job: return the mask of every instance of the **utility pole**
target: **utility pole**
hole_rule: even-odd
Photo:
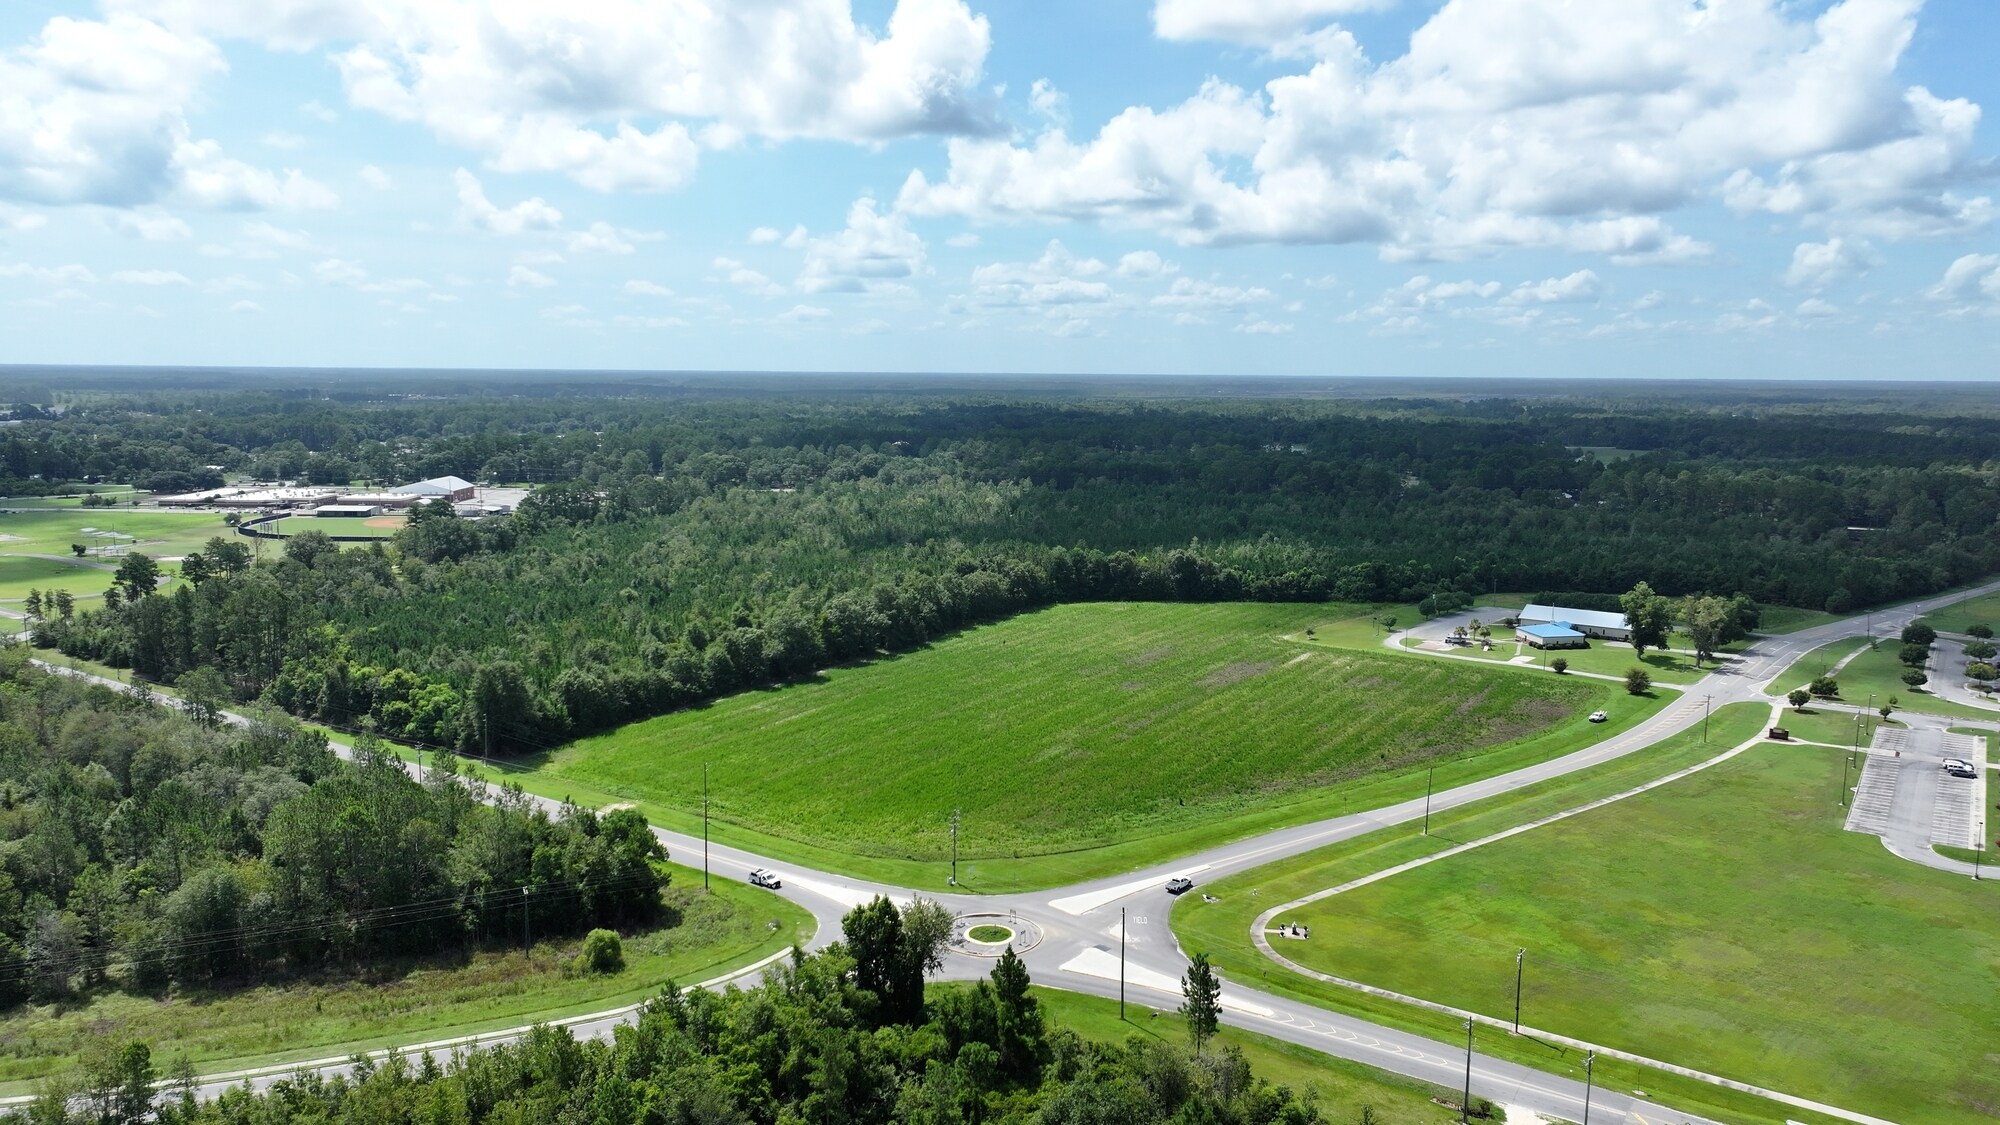
[[[1461,1125],[1469,1125],[1470,1086],[1472,1069],[1474,1021],[1469,1018],[1464,1021],[1467,1037],[1465,1083],[1461,1106]]]
[[[1422,834],[1427,836],[1435,769],[1435,765],[1431,765],[1428,770],[1424,817]]]
[[[529,901],[529,888],[524,885],[521,889],[522,897],[524,948],[524,953],[531,951]]]
[[[709,766],[704,762],[703,770],[702,822],[703,834],[703,857],[704,891],[710,891],[709,830]]]
[[[1980,866],[1984,849],[1984,825],[1982,821],[1977,828],[1978,837],[1976,841],[1974,868],[1974,881],[1980,881]]]
[[[951,849],[951,873],[947,883],[951,886],[957,886],[956,871],[958,859],[958,842],[960,822],[960,810],[956,808],[952,811],[949,825]]]
[[[1525,952],[1525,948],[1519,948],[1517,952],[1517,973],[1513,1033],[1518,1036],[1520,1032],[1520,1018],[1522,994],[1522,984]]]
[[[1704,695],[1704,714],[1702,740],[1705,745],[1708,740],[1708,730],[1710,711],[1712,700],[1712,696]]]
[[[1594,1052],[1587,1052],[1584,1061],[1586,1072],[1586,1091],[1582,1125],[1588,1125],[1592,1091],[1593,1087]]]
[[[1125,1021],[1125,977],[1127,924],[1126,919],[1127,909],[1121,906],[1120,941],[1120,971],[1119,986],[1120,1020]]]

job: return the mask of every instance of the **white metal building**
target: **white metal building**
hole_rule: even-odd
[[[1588,636],[1629,642],[1631,631],[1624,614],[1581,609],[1530,604],[1517,614],[1517,619],[1522,626],[1541,625],[1561,623]]]

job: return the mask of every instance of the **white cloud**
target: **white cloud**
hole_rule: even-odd
[[[363,165],[357,174],[358,178],[367,186],[378,191],[387,191],[393,186],[393,181],[389,174],[374,164]]]
[[[560,172],[595,190],[664,189],[683,183],[696,168],[700,147],[728,147],[746,136],[876,142],[910,135],[993,131],[979,80],[990,43],[989,25],[961,0],[898,0],[880,33],[858,23],[848,0],[678,0],[672,4],[651,0],[516,0],[500,6],[481,0],[114,0],[115,5],[204,33],[252,38],[283,50],[325,49],[337,64],[351,105],[421,124],[448,142],[482,154],[494,170]]]
[[[1153,298],[1151,302],[1154,306],[1193,309],[1239,308],[1273,299],[1272,291],[1261,287],[1235,287],[1184,277],[1175,280],[1166,293]]]
[[[360,263],[331,257],[316,264],[312,272],[317,279],[327,284],[349,287],[363,293],[382,294],[397,294],[428,291],[431,283],[415,278],[374,279]]]
[[[303,251],[313,249],[315,245],[310,235],[304,231],[285,229],[263,220],[252,220],[244,223],[242,228],[245,235],[254,241],[272,248]]]
[[[970,249],[978,247],[981,243],[981,239],[979,235],[969,232],[963,232],[949,236],[945,241],[947,246],[956,249]]]
[[[1291,333],[1294,329],[1293,324],[1273,322],[1259,318],[1247,321],[1232,327],[1233,332],[1250,335],[1279,335]]]
[[[320,123],[329,124],[338,120],[338,113],[315,99],[302,104],[299,108],[299,113]]]
[[[712,267],[721,272],[729,283],[752,295],[769,297],[783,294],[785,290],[766,275],[737,260],[719,256],[712,263]]]
[[[1096,259],[1077,259],[1058,241],[1051,241],[1037,261],[1022,263],[995,263],[979,267],[971,275],[971,297],[986,306],[1046,309],[1083,304],[1097,304],[1113,300],[1114,294],[1109,283],[1092,279],[1109,272],[1104,263]]]
[[[23,232],[39,229],[47,224],[47,216],[35,211],[0,202],[0,230]]]
[[[1821,291],[1839,282],[1865,274],[1875,262],[1866,245],[1835,237],[1824,243],[1803,242],[1797,246],[1784,280],[1788,287]]]
[[[109,275],[111,281],[123,284],[153,287],[173,285],[187,286],[192,283],[186,276],[176,271],[156,270],[124,270],[116,271]]]
[[[778,320],[792,322],[803,322],[824,320],[830,318],[832,314],[828,308],[800,304],[779,315]]]
[[[479,180],[462,167],[453,174],[459,205],[458,216],[460,220],[478,228],[502,235],[517,235],[527,231],[555,230],[562,222],[562,213],[539,197],[533,197],[506,208],[499,207],[488,199]]]
[[[105,213],[104,219],[109,228],[118,233],[148,241],[184,241],[194,237],[191,228],[184,220],[155,208],[116,210]]]
[[[626,282],[623,287],[623,291],[628,295],[664,298],[670,298],[675,295],[673,290],[650,281],[635,279]]]
[[[1388,260],[1470,257],[1516,247],[1576,250],[1626,264],[1691,261],[1712,248],[1672,229],[1660,216],[1721,193],[1740,210],[1763,210],[1886,238],[1965,228],[1991,217],[1991,201],[1971,191],[1983,168],[1971,145],[1979,107],[1899,84],[1896,73],[1912,33],[1919,0],[1845,0],[1818,14],[1783,0],[1741,0],[1691,9],[1687,0],[1581,4],[1568,0],[1448,1],[1412,35],[1405,55],[1376,64],[1344,30],[1325,29],[1287,48],[1310,56],[1310,67],[1250,91],[1213,79],[1180,105],[1125,109],[1084,140],[1054,126],[1029,139],[953,137],[942,178],[912,172],[898,203],[913,214],[993,220],[1089,221],[1159,232],[1182,243],[1375,243]],[[1161,1],[1155,16],[1172,34],[1271,39],[1347,6],[1306,0],[1219,4]]]
[[[335,207],[340,202],[336,193],[294,168],[278,173],[221,156],[220,146],[212,141],[186,141],[177,146],[173,162],[179,178],[179,192],[204,206],[233,210],[323,210]]]
[[[1820,298],[1808,298],[1797,306],[1795,312],[1799,317],[1807,319],[1823,319],[1839,316],[1840,309]]]
[[[1066,123],[1068,118],[1068,98],[1046,78],[1036,80],[1031,84],[1030,103],[1037,113],[1055,123]]]
[[[779,242],[784,236],[783,232],[771,227],[759,227],[752,230],[747,241],[754,245],[770,245]]]
[[[1127,253],[1121,258],[1117,270],[1118,276],[1136,279],[1150,279],[1169,275],[1178,271],[1178,266],[1164,259],[1155,251],[1143,250]]]
[[[289,150],[295,150],[305,147],[306,139],[300,135],[284,131],[272,131],[264,134],[258,142],[267,147]]]
[[[802,292],[859,292],[897,282],[926,272],[925,245],[900,213],[879,214],[875,200],[862,197],[849,210],[846,230],[823,237],[805,239],[805,262],[796,284]]]
[[[515,265],[509,271],[506,282],[508,288],[548,288],[556,285],[556,281],[545,274],[523,265]]]
[[[1562,278],[1550,278],[1539,282],[1523,283],[1508,294],[1503,303],[1519,305],[1592,302],[1598,300],[1604,290],[1601,280],[1595,272],[1587,269],[1574,272]]]
[[[264,311],[262,306],[254,301],[244,299],[233,303],[229,308],[230,312],[238,314],[260,314]]]
[[[665,236],[659,233],[615,228],[604,221],[592,222],[587,230],[569,233],[564,241],[568,252],[575,254],[601,253],[615,255],[628,255],[634,253],[638,242],[655,241]]]
[[[56,267],[40,267],[22,263],[0,263],[0,278],[11,279],[29,279],[40,283],[70,285],[95,283],[98,279],[89,268],[80,264],[72,264]]]
[[[1963,310],[1981,304],[2000,310],[2000,254],[1972,254],[1960,257],[1951,264],[1940,281],[1926,291],[1926,295],[1936,301],[1949,302]]]
[[[1336,16],[1392,6],[1395,0],[1156,0],[1153,13],[1156,34],[1168,40],[1219,40],[1256,45],[1274,45]]]

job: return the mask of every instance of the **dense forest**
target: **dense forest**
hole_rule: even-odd
[[[236,697],[416,741],[495,753],[540,746],[747,687],[809,675],[831,664],[917,646],[967,624],[1058,602],[1095,599],[1449,601],[1482,591],[1559,589],[1615,595],[1644,580],[1666,596],[1708,592],[1842,612],[2000,572],[2000,415],[1831,400],[1788,403],[1496,397],[1205,402],[958,395],[646,393],[334,398],[302,391],[133,391],[80,395],[56,417],[27,417],[0,438],[0,487],[43,490],[224,471],[271,479],[392,482],[445,473],[541,486],[512,518],[471,522],[426,509],[388,547],[339,549],[309,532],[257,565],[200,556],[189,587],[35,620],[35,642],[166,680],[213,667]]]
[[[110,1052],[76,1081],[47,1089],[26,1115],[32,1125],[276,1125],[282,1123],[393,1125],[488,1121],[536,1125],[626,1125],[632,1121],[716,1125],[1147,1125],[1170,1122],[1216,1125],[1312,1125],[1327,1120],[1315,1098],[1259,1079],[1236,1049],[1194,1051],[1164,1040],[1135,1037],[1123,1045],[1099,1045],[1047,1025],[1025,968],[1009,947],[989,976],[971,987],[923,988],[928,940],[883,899],[850,914],[841,943],[777,966],[749,990],[664,992],[611,1041],[577,1041],[566,1029],[538,1028],[521,1041],[441,1062],[429,1057],[362,1064],[352,1078],[295,1077],[259,1094],[242,1087],[202,1105],[184,1087],[153,1110],[156,1069],[149,1047],[136,1043]],[[1366,1107],[1343,1107],[1340,1120],[1374,1120]],[[915,1004],[897,1002],[907,988]]]
[[[558,934],[652,920],[667,878],[664,852],[639,813],[569,810],[554,820],[513,792],[460,780],[447,756],[420,783],[374,740],[357,740],[355,761],[337,759],[323,737],[281,715],[240,726],[223,725],[198,699],[190,714],[160,706],[142,693],[121,692],[36,668],[24,646],[0,646],[0,1011],[23,1001],[55,1001],[112,987],[147,993],[175,983],[253,983],[262,977],[454,948],[523,933]]]

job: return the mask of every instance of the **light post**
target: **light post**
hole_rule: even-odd
[[[1474,1021],[1469,1018],[1464,1021],[1467,1037],[1465,1083],[1461,1106],[1461,1125],[1469,1125],[1470,1087],[1472,1068]]]
[[[1120,976],[1119,980],[1120,994],[1119,998],[1120,1008],[1120,1020],[1125,1021],[1125,974],[1127,925],[1126,921],[1127,909],[1121,906],[1120,941]]]
[[[1980,881],[1980,867],[1984,849],[1984,826],[1983,821],[1977,828],[1978,837],[1976,841],[1977,846],[1974,850],[1975,854],[1974,867],[1974,881]]]
[[[957,887],[956,870],[958,859],[958,842],[960,818],[960,810],[955,808],[951,815],[949,827],[951,850],[951,872],[948,881],[948,885]]]
[[[709,763],[703,763],[703,785],[702,810],[704,891],[710,891],[709,831]]]
[[[1593,1085],[1594,1052],[1587,1052],[1584,1062],[1586,1073],[1586,1094],[1584,1102],[1583,1120],[1581,1125],[1588,1125]]]
[[[1708,730],[1710,710],[1712,702],[1712,696],[1704,695],[1704,712],[1702,740],[1705,745],[1708,740]]]
[[[1435,766],[1431,765],[1427,773],[1427,782],[1424,817],[1422,834],[1428,836],[1428,823],[1430,815],[1431,800],[1433,789]]]
[[[1851,751],[1844,764],[1842,784],[1841,807],[1847,808],[1850,794],[1849,779],[1854,762],[1854,757]]]
[[[1520,1032],[1520,1021],[1523,973],[1525,953],[1525,948],[1519,948],[1517,952],[1517,967],[1513,1033],[1518,1036]]]

